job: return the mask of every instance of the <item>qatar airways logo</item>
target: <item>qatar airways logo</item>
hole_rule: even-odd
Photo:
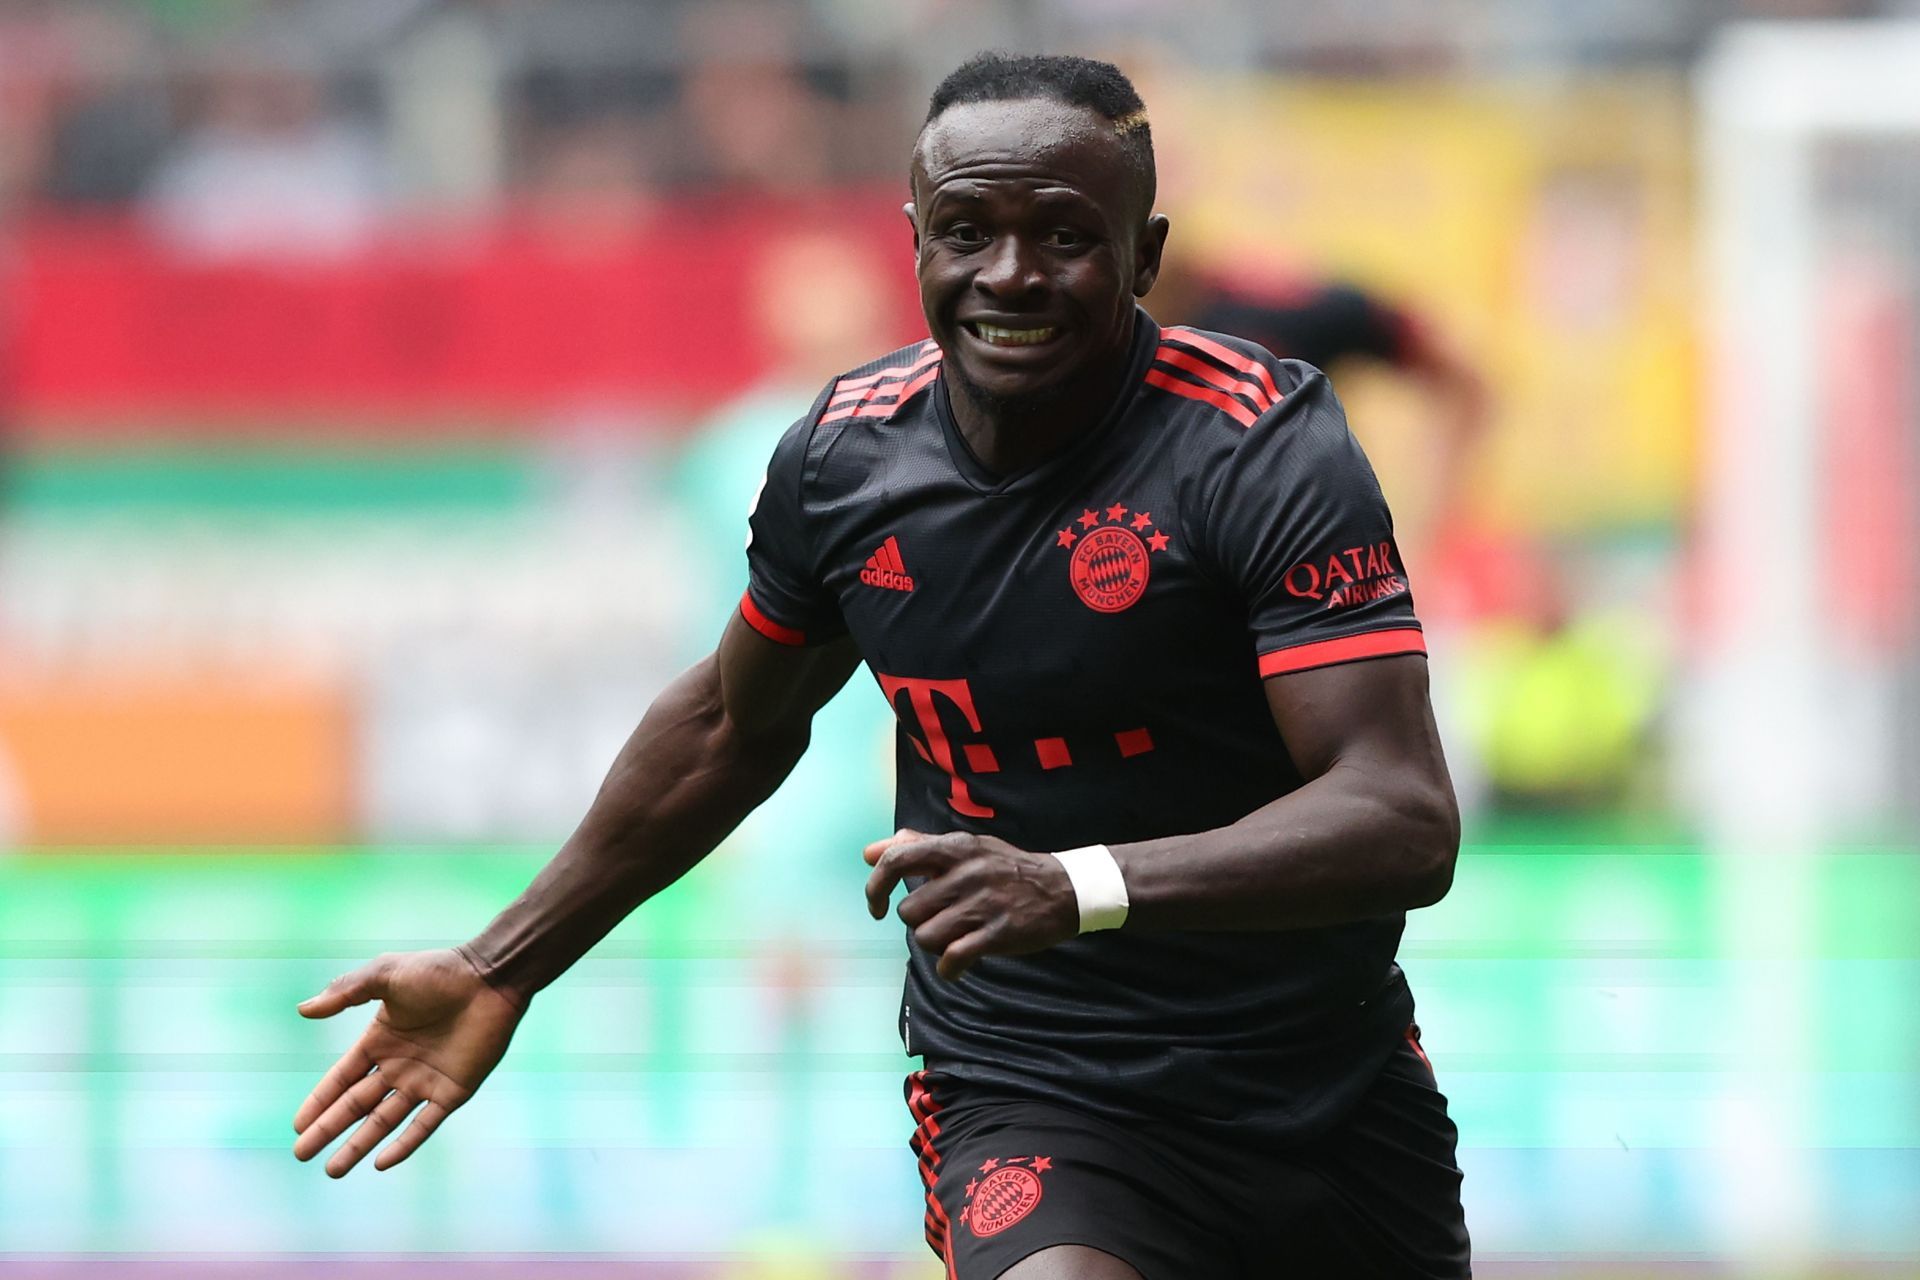
[[[1297,598],[1315,601],[1330,610],[1350,607],[1407,593],[1408,584],[1401,569],[1394,561],[1394,548],[1391,542],[1349,548],[1330,555],[1323,561],[1319,559],[1297,563],[1288,570],[1284,580],[1286,591]]]

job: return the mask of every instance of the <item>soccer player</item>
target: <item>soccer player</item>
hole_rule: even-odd
[[[831,382],[777,446],[751,521],[748,588],[715,651],[662,692],[622,752],[582,823],[522,897],[462,947],[378,958],[300,1006],[314,1018],[378,998],[384,1007],[298,1111],[296,1155],[308,1159],[365,1116],[326,1167],[341,1176],[391,1132],[375,1166],[388,1168],[414,1151],[498,1062],[527,1003],[631,910],[706,855],[806,749],[809,717],[864,658],[898,719],[898,832],[867,847],[869,908],[880,918],[899,884],[911,948],[900,1032],[925,1067],[907,1079],[931,1242],[953,1280],[1190,1280],[1197,1277],[1461,1277],[1469,1274],[1453,1128],[1419,1043],[1408,985],[1393,960],[1405,913],[1446,893],[1457,851],[1458,817],[1429,708],[1424,651],[1384,501],[1321,373],[1225,335],[1157,326],[1135,303],[1153,286],[1169,225],[1155,213],[1151,139],[1140,98],[1116,68],[1075,58],[979,56],[941,83],[912,156],[910,218],[930,338]]]

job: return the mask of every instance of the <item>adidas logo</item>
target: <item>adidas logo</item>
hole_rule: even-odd
[[[864,584],[880,588],[910,592],[914,590],[914,580],[905,571],[896,536],[889,536],[881,546],[869,557],[859,576]]]

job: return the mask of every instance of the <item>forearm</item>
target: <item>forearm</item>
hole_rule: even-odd
[[[1324,774],[1229,826],[1197,834],[1113,846],[1131,900],[1125,928],[1141,930],[1262,930],[1322,926],[1385,916],[1438,901],[1450,885],[1459,836],[1457,809],[1445,779],[1415,781],[1358,765],[1336,765]]]
[[[1429,422],[1434,430],[1435,446],[1432,456],[1432,478],[1428,481],[1439,523],[1443,526],[1462,513],[1469,496],[1466,482],[1473,454],[1490,426],[1492,406],[1489,388],[1477,369],[1452,349],[1432,340],[1405,364],[1406,371],[1416,380],[1430,408]]]
[[[671,884],[708,853],[784,779],[807,745],[806,721],[749,734],[728,715],[711,658],[678,678],[659,695],[622,749],[579,827],[520,897],[462,950],[492,985],[522,1005],[572,965],[638,905]]]

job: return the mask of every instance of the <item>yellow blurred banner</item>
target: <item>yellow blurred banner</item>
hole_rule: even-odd
[[[1257,291],[1262,279],[1328,276],[1353,281],[1410,307],[1477,357],[1497,396],[1497,428],[1477,464],[1472,515],[1497,526],[1547,532],[1672,523],[1684,513],[1698,437],[1687,101],[1681,81],[1657,78],[1578,85],[1353,84],[1210,76],[1157,83],[1149,96],[1162,160],[1162,203],[1175,220],[1172,252],[1192,255],[1206,270]],[[1404,391],[1350,373],[1340,379],[1342,394],[1383,475],[1417,474],[1425,449]]]

